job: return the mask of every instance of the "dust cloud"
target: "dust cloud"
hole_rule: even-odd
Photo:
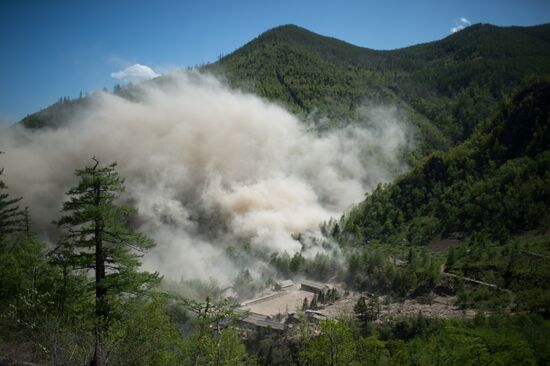
[[[139,213],[138,228],[157,241],[157,247],[143,258],[145,268],[158,271],[170,278],[205,279],[215,278],[222,282],[230,281],[240,269],[226,254],[226,246],[249,242],[256,252],[267,253],[285,251],[291,254],[301,250],[301,244],[292,238],[293,233],[317,230],[320,222],[341,215],[343,210],[362,199],[365,193],[379,183],[390,179],[403,168],[402,152],[409,144],[406,125],[394,109],[384,107],[370,108],[362,114],[362,120],[350,126],[321,133],[308,129],[304,123],[283,108],[252,95],[230,89],[211,76],[189,71],[139,85],[139,99],[132,101],[107,93],[96,93],[88,107],[59,129],[29,132],[17,128],[3,131],[0,136],[0,149],[7,153],[1,157],[0,165],[5,167],[5,179],[12,195],[24,197],[23,205],[29,205],[38,232],[52,232],[51,222],[59,217],[65,191],[76,183],[73,170],[92,163],[90,157],[95,156],[106,164],[116,160],[121,175],[126,178],[126,190],[121,198],[136,207]]]

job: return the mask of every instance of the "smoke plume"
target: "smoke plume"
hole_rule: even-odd
[[[223,282],[232,278],[239,269],[226,254],[226,246],[249,242],[256,252],[265,253],[284,251],[292,253],[300,250],[300,244],[291,234],[317,229],[320,222],[339,215],[351,204],[360,201],[365,193],[380,182],[388,180],[402,168],[400,156],[407,143],[406,130],[396,111],[388,108],[370,108],[361,115],[362,124],[320,134],[307,129],[305,124],[281,107],[254,96],[229,89],[212,77],[190,72],[164,78],[162,83],[151,82],[141,86],[138,102],[105,93],[94,95],[89,107],[59,129],[30,132],[19,129],[4,131],[0,137],[0,149],[6,152],[0,163],[5,169],[5,180],[14,196],[24,196],[23,204],[29,206],[38,231],[51,230],[51,221],[58,218],[65,191],[76,183],[73,171],[91,163],[90,157],[95,156],[106,164],[117,160],[119,173],[126,178],[126,191],[123,198],[138,208],[140,229],[157,241],[157,247],[144,257],[144,266],[173,278],[206,279],[213,277]]]

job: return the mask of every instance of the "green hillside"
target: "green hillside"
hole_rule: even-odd
[[[446,152],[436,152],[426,157],[410,171],[388,185],[381,185],[361,203],[351,210],[345,217],[343,232],[362,242],[377,239],[423,245],[438,235],[445,237],[467,236],[476,233],[486,234],[496,239],[505,239],[511,234],[536,229],[546,229],[550,224],[550,82],[540,82],[517,94],[495,118],[480,125],[468,140]]]
[[[255,92],[269,99],[282,102],[295,112],[304,115],[314,112],[318,115],[330,117],[336,123],[353,117],[354,110],[365,101],[397,103],[405,109],[414,123],[419,126],[431,148],[442,148],[468,137],[475,124],[495,111],[501,99],[515,93],[526,81],[550,74],[550,25],[505,28],[482,24],[478,24],[438,41],[390,51],[379,51],[358,47],[333,38],[324,37],[293,25],[278,27],[265,33],[206,69],[224,74],[233,85]]]
[[[60,126],[75,116],[77,112],[90,103],[89,97],[83,97],[77,99],[71,100],[68,98],[62,98],[57,102],[37,112],[31,114],[22,119],[19,123],[25,127],[30,129],[51,128],[55,128]]]

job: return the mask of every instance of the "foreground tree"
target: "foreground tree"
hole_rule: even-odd
[[[354,342],[351,330],[346,325],[339,321],[331,320],[325,320],[320,322],[320,334],[312,338],[306,340],[298,356],[300,364],[307,365],[337,366],[350,364],[354,361],[355,355]]]
[[[208,296],[205,303],[200,303],[177,296],[182,302],[187,310],[193,314],[191,324],[191,330],[185,341],[185,360],[181,364],[187,365],[206,366],[218,365],[221,366],[244,365],[256,365],[256,361],[247,354],[245,345],[241,339],[238,329],[233,327],[234,322],[244,315],[235,312],[236,306],[232,304],[226,299],[219,302],[212,302]]]
[[[4,170],[2,167],[0,170],[0,249],[5,251],[6,242],[8,236],[23,229],[23,212],[19,207],[17,203],[22,199],[20,198],[12,198],[7,191],[7,186],[2,179]],[[0,151],[0,155],[4,153]]]
[[[2,179],[4,170],[0,168],[0,309],[2,313],[6,311],[3,307],[14,299],[19,299],[19,285],[20,281],[17,271],[18,258],[16,256],[16,252],[19,248],[13,234],[22,231],[22,223],[23,213],[17,204],[22,198],[12,198],[7,191],[7,186]],[[0,154],[4,153],[0,151]]]
[[[115,204],[120,192],[124,191],[123,180],[115,169],[116,163],[104,167],[93,157],[93,164],[75,172],[76,176],[80,179],[78,185],[68,191],[69,200],[64,203],[62,211],[65,215],[57,223],[64,229],[65,235],[59,250],[76,269],[93,270],[95,275],[95,349],[91,365],[104,365],[105,359],[102,338],[108,327],[109,319],[109,297],[123,293],[136,293],[143,292],[159,281],[158,275],[137,271],[140,264],[139,259],[143,253],[154,245],[153,241],[145,236],[132,230],[129,226],[129,219],[135,212],[132,208]]]

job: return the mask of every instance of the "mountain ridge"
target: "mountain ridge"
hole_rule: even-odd
[[[475,124],[492,113],[504,95],[510,95],[529,79],[547,76],[550,72],[550,44],[546,41],[550,36],[550,24],[532,27],[500,27],[483,24],[477,24],[440,40],[387,51],[378,51],[353,45],[330,37],[322,36],[293,25],[286,25],[269,30],[213,65],[206,66],[206,70],[226,76],[232,85],[254,92],[271,100],[281,101],[294,112],[305,116],[316,110],[336,121],[354,119],[353,111],[365,100],[396,103],[411,111],[410,117],[434,148],[446,148],[468,136]]]
[[[336,38],[323,36],[292,24],[275,27],[261,34],[230,54],[221,58],[215,63],[202,66],[199,71],[212,73],[227,81],[230,86],[254,93],[273,102],[280,103],[303,119],[314,120],[320,129],[343,125],[360,119],[356,112],[365,102],[397,105],[405,114],[419,135],[421,155],[434,150],[444,150],[468,137],[477,123],[494,113],[503,99],[508,98],[522,86],[530,82],[550,75],[550,23],[528,27],[502,27],[486,24],[476,24],[440,40],[414,45],[394,50],[375,50],[354,45]],[[83,101],[77,100],[59,103],[27,116],[20,122],[24,127],[34,128],[61,125]],[[122,96],[132,95],[125,92],[126,87],[115,91]]]

